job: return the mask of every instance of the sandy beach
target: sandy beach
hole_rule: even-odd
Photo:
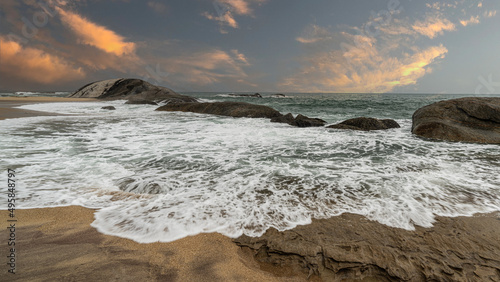
[[[4,264],[4,277],[11,281],[211,281],[307,281],[307,271],[301,271],[294,268],[281,268],[254,260],[254,252],[247,248],[240,248],[232,239],[216,233],[193,236],[169,243],[140,244],[128,239],[105,235],[98,232],[90,225],[94,219],[94,210],[76,206],[22,210],[15,210],[15,266],[16,274],[7,274],[8,266]],[[442,218],[438,220],[439,224],[431,228],[419,228],[415,231],[397,231],[399,238],[405,238],[401,244],[411,246],[419,244],[418,238],[423,238],[430,234],[438,234],[440,239],[425,240],[426,246],[414,247],[453,253],[453,246],[447,246],[447,250],[442,249],[448,239],[467,241],[466,248],[480,253],[483,249],[498,255],[496,259],[490,256],[491,264],[487,270],[494,269],[499,264],[500,250],[500,219],[498,213],[471,217],[462,217],[449,220]],[[11,108],[20,105],[32,103],[86,101],[95,101],[95,99],[37,98],[16,98],[0,98],[0,119],[47,115],[55,115],[50,113],[21,110]],[[364,217],[348,215],[331,219],[341,226],[343,234],[356,234],[359,228],[366,225],[368,220]],[[372,221],[371,224],[378,226],[377,237],[382,238],[387,234],[394,234],[394,229]],[[6,220],[0,232],[2,238],[12,237],[12,233]],[[410,259],[413,250],[391,245],[389,247],[407,252]],[[496,272],[479,273],[500,279],[500,270]],[[0,213],[3,219],[9,218],[9,212],[3,209]],[[483,266],[473,265],[469,267],[485,272]],[[319,277],[312,275],[308,281],[322,281]],[[2,254],[9,250],[5,239]],[[335,281],[348,281],[339,276]]]
[[[155,281],[303,281],[298,277],[294,279],[279,278],[274,275],[261,270],[248,253],[244,253],[231,239],[219,234],[202,234],[169,243],[140,244],[130,240],[101,234],[90,226],[94,211],[86,208],[72,206],[70,207],[21,210],[16,210],[16,275],[9,274],[9,281]],[[4,227],[0,233],[3,239],[8,237],[8,232]],[[8,211],[0,211],[2,218],[8,218]],[[4,265],[5,274],[8,271]]]

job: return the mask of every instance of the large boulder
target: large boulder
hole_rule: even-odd
[[[391,119],[381,119],[383,120],[372,118],[360,117],[358,118],[350,119],[342,122],[338,124],[328,126],[328,128],[340,129],[359,130],[363,131],[380,130],[384,130],[394,128],[400,128],[400,125],[395,121]]]
[[[144,100],[154,102],[165,102],[169,103],[188,102],[196,102],[196,99],[188,96],[181,95],[170,89],[165,87],[156,86],[139,79],[111,79],[88,84],[82,87],[67,97],[76,98],[93,98],[109,100]]]
[[[276,117],[271,119],[271,122],[280,123],[286,123],[293,126],[305,128],[306,127],[320,127],[325,125],[326,121],[316,118],[310,118],[306,116],[300,114],[298,115],[294,118],[292,114],[288,112],[288,114],[282,116],[278,116]]]
[[[271,228],[260,237],[251,237],[243,236],[233,240],[247,252],[249,248],[256,260],[268,267],[282,267],[289,273],[301,273],[318,276],[324,281],[498,281],[500,277],[500,259],[499,261],[500,238],[498,214],[484,215],[472,218],[448,218],[438,217],[432,228],[417,227],[414,232],[386,226],[374,221],[370,221],[360,215],[344,214],[330,219],[315,220],[309,225],[299,226],[291,230],[281,232]]]
[[[168,104],[156,109],[158,111],[175,111],[188,112],[217,115],[235,117],[262,118],[274,118],[282,115],[278,111],[269,107],[261,105],[257,105],[241,102],[215,102],[213,103],[186,103]]]
[[[500,144],[500,98],[482,98],[470,97],[443,101],[432,104],[419,109],[414,113],[413,118],[412,133],[422,137],[441,140],[454,141]]]

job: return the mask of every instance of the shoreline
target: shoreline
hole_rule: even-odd
[[[7,273],[9,265],[3,264],[3,268],[10,281],[54,281],[58,280],[77,281],[107,281],[111,280],[128,281],[304,281],[305,277],[279,278],[271,273],[260,270],[258,264],[254,262],[250,254],[243,251],[229,238],[217,233],[201,234],[168,243],[159,243],[141,244],[128,239],[101,234],[89,224],[94,220],[94,210],[76,206],[65,207],[16,210],[15,235],[16,275]],[[0,236],[9,238],[9,230],[3,227]],[[1,209],[0,214],[3,218],[8,218],[8,211]],[[5,240],[4,250],[8,251],[7,240]]]
[[[97,99],[91,98],[76,98],[54,97],[41,97],[0,97],[0,120],[18,118],[26,117],[47,116],[66,116],[68,115],[48,112],[37,111],[22,109],[14,108],[24,105],[40,103],[47,103],[70,102],[93,102],[102,101]]]
[[[256,251],[236,244],[235,240],[217,233],[209,233],[188,237],[169,243],[155,243],[143,244],[124,238],[102,234],[89,225],[94,221],[94,210],[76,206],[16,210],[15,234],[16,238],[16,275],[8,278],[12,281],[41,280],[56,280],[60,279],[73,281],[96,280],[185,281],[323,281],[318,276],[312,275],[309,280],[307,271],[292,265],[260,262],[254,257]],[[325,220],[313,220],[312,224],[295,228],[278,234],[290,233],[308,226],[318,226],[319,222],[329,222],[343,230],[342,234],[357,234],[360,228],[369,224],[376,227],[378,236],[390,238],[391,234],[400,233],[402,240],[398,244],[381,246],[400,249],[411,258],[415,249],[403,247],[409,244],[417,249],[423,246],[435,252],[444,246],[449,238],[468,238],[471,248],[482,249],[492,249],[500,256],[500,211],[488,214],[477,214],[471,217],[437,217],[435,226],[428,228],[417,227],[415,231],[403,231],[371,221],[364,217],[350,214],[345,214]],[[1,97],[0,102],[0,119],[41,116],[64,116],[60,114],[17,109],[12,107],[36,103],[69,102],[93,102],[102,100],[93,99],[46,97]],[[342,248],[350,248],[359,244],[359,238],[342,241]],[[419,245],[417,238],[423,238],[435,234],[439,240],[427,242],[426,245]],[[8,223],[4,221],[5,226],[0,230],[0,236],[9,237]],[[0,215],[8,220],[8,210],[0,210]],[[361,257],[353,257],[353,261],[362,261],[363,254],[356,254]],[[451,246],[447,251],[454,253],[458,247]],[[472,262],[471,267],[482,268],[479,264]],[[343,235],[334,236],[329,234],[331,238],[340,239]],[[370,251],[376,244],[367,244]],[[8,252],[7,239],[3,248]],[[484,244],[484,242],[499,242],[498,244]],[[315,232],[319,232],[319,228],[311,227]],[[283,240],[284,245],[293,243]],[[3,269],[7,273],[8,265]],[[374,230],[370,226],[369,233]],[[363,242],[367,241],[368,235]]]
[[[51,208],[23,209],[15,210],[15,238],[16,274],[9,277],[10,281],[56,280],[81,281],[87,280],[102,281],[113,279],[121,280],[160,281],[329,281],[330,276],[323,280],[317,275],[308,276],[307,268],[287,263],[286,258],[279,263],[264,262],[255,258],[257,251],[236,243],[246,236],[233,239],[217,233],[206,233],[188,237],[167,243],[138,243],[129,239],[102,234],[90,225],[94,218],[95,210],[76,206]],[[417,231],[410,231],[389,227],[357,215],[345,214],[328,219],[314,220],[311,225],[317,226],[323,222],[329,221],[337,226],[342,234],[338,239],[343,248],[360,244],[370,244],[369,237],[359,242],[359,238],[346,240],[345,238],[364,230],[367,224],[377,226],[375,233],[381,238],[394,236],[394,232],[405,234],[401,246],[385,245],[386,249],[393,248],[400,249],[409,257],[421,248],[426,248],[444,255],[439,249],[451,242],[441,241],[447,238],[463,238],[465,245],[472,249],[485,249],[498,248],[500,239],[500,212],[488,214],[477,214],[472,217],[438,217],[435,225],[430,228],[417,227]],[[418,245],[418,238],[423,238],[428,236],[438,236],[439,240],[431,239],[428,245]],[[0,237],[9,238],[9,228],[1,228]],[[284,234],[309,227],[305,225],[285,232],[270,231],[274,233]],[[359,257],[353,256],[351,260],[362,262],[367,254],[359,253]],[[0,217],[9,218],[9,211],[0,209]],[[497,245],[480,245],[484,241],[497,242]],[[415,245],[415,250],[405,249],[405,244]],[[485,265],[471,264],[470,267],[482,269]],[[382,247],[375,244],[368,248],[376,250]],[[353,277],[343,277],[339,274],[335,279],[346,278],[350,281]],[[369,276],[364,278],[382,279],[382,276]],[[347,256],[356,255],[351,251],[346,251]],[[500,263],[491,257],[492,265]],[[4,270],[7,274],[9,266],[4,264]],[[3,248],[8,252],[7,239]],[[379,255],[388,256],[383,249]],[[261,238],[253,238],[257,242],[261,242]],[[294,243],[283,241],[285,245]],[[460,253],[450,249],[455,255]],[[500,249],[495,250],[500,254]]]

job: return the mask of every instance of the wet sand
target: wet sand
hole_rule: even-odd
[[[91,227],[94,210],[75,206],[67,207],[20,210],[16,211],[15,233],[16,243],[16,274],[9,274],[9,281],[158,281],[303,281],[306,277],[279,278],[270,273],[261,270],[249,253],[244,253],[231,239],[219,234],[202,234],[169,243],[140,244],[130,240],[101,234]],[[8,238],[10,231],[3,227],[0,233],[0,238]],[[8,219],[8,211],[0,211],[1,218]],[[7,273],[9,266],[3,263],[4,278]],[[6,243],[3,248],[8,251]]]

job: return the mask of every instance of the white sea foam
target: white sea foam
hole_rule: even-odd
[[[18,175],[18,201],[22,208],[74,205],[99,208],[92,225],[103,233],[125,237],[141,242],[170,241],[202,232],[218,232],[233,237],[243,234],[253,236],[262,234],[269,226],[282,230],[311,222],[311,218],[326,218],[346,212],[357,213],[390,226],[413,229],[414,225],[431,226],[435,216],[456,216],[500,210],[500,153],[497,146],[425,141],[410,135],[411,120],[398,120],[403,128],[376,132],[359,132],[315,128],[301,129],[282,124],[275,124],[263,119],[238,119],[185,113],[153,112],[154,107],[143,105],[124,105],[122,101],[101,103],[60,103],[22,106],[27,109],[75,114],[82,116],[42,117],[0,121],[2,140],[1,149],[5,156],[2,168],[15,168]],[[100,110],[103,105],[114,105],[117,111]]]

